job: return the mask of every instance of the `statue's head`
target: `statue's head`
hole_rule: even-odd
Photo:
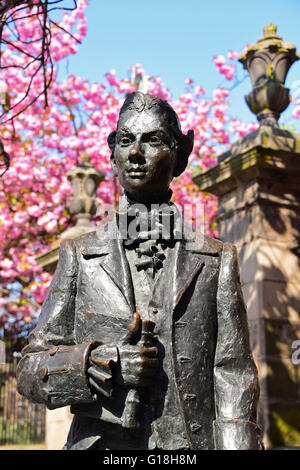
[[[173,178],[179,176],[186,168],[189,156],[193,147],[193,131],[188,131],[187,135],[182,133],[179,120],[173,108],[165,101],[153,95],[136,92],[128,95],[121,109],[116,130],[109,135],[108,141],[111,152],[111,162],[115,175],[117,175],[122,186],[134,199],[141,201],[150,201],[159,200],[168,193],[169,186]]]

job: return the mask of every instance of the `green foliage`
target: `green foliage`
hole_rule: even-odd
[[[21,423],[11,422],[8,418],[0,417],[0,444],[7,444],[12,443],[16,444],[35,443],[42,442],[41,434],[36,427],[33,421],[29,420],[29,419]]]
[[[291,446],[300,447],[300,432],[299,428],[300,418],[300,411],[299,406],[294,407],[291,405],[288,410],[286,409],[278,409],[282,407],[280,407],[272,412],[271,438],[272,446],[273,447]]]

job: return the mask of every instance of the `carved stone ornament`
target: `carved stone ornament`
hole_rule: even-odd
[[[250,46],[239,56],[239,60],[243,65],[245,69],[249,71],[253,89],[245,98],[250,109],[257,117],[261,125],[268,125],[278,127],[278,120],[282,112],[288,107],[290,100],[289,89],[284,86],[287,74],[292,64],[299,59],[295,45],[285,41],[277,34],[277,29],[276,25],[270,24],[264,27],[264,35],[255,44]]]
[[[67,202],[67,207],[70,213],[77,215],[77,221],[76,226],[91,226],[91,218],[96,212],[97,207],[96,202],[96,192],[99,185],[104,178],[104,174],[96,170],[89,161],[89,156],[84,153],[81,157],[81,164],[79,164],[67,174],[68,178],[71,182],[73,190],[73,199]]]

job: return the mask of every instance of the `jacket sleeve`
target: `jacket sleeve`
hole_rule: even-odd
[[[86,373],[90,351],[100,344],[95,341],[75,345],[74,330],[75,302],[76,296],[77,270],[77,261],[75,248],[73,240],[63,240],[60,246],[59,262],[51,285],[41,311],[37,326],[29,335],[29,344],[22,350],[22,358],[18,364],[17,373],[18,392],[32,401],[45,404],[51,409],[73,404],[95,402],[98,398],[91,390]]]
[[[241,288],[236,248],[225,242],[223,250],[219,278],[217,298],[218,331],[214,367],[214,377],[216,412],[216,419],[214,423],[214,435],[216,449],[227,450],[247,450],[253,449],[257,450],[263,448],[260,436],[260,431],[256,423],[256,416],[259,393],[259,387],[257,370],[253,360],[249,342],[249,335],[246,309]]]

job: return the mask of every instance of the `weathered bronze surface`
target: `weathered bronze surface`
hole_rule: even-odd
[[[18,367],[18,391],[34,401],[44,403],[51,409],[71,405],[74,417],[65,449],[262,449],[260,433],[256,423],[256,411],[259,391],[256,367],[250,351],[246,310],[241,291],[236,250],[232,245],[202,235],[191,243],[193,232],[185,225],[182,237],[178,235],[182,219],[178,209],[170,200],[171,194],[169,186],[174,176],[179,176],[185,169],[193,144],[193,133],[182,134],[177,116],[167,103],[153,96],[138,92],[128,96],[121,110],[117,130],[109,136],[112,166],[124,189],[124,196],[117,211],[107,224],[101,224],[96,231],[62,242],[58,266],[36,328],[32,332]],[[163,220],[170,220],[168,231]],[[130,230],[137,221],[137,231]]]

